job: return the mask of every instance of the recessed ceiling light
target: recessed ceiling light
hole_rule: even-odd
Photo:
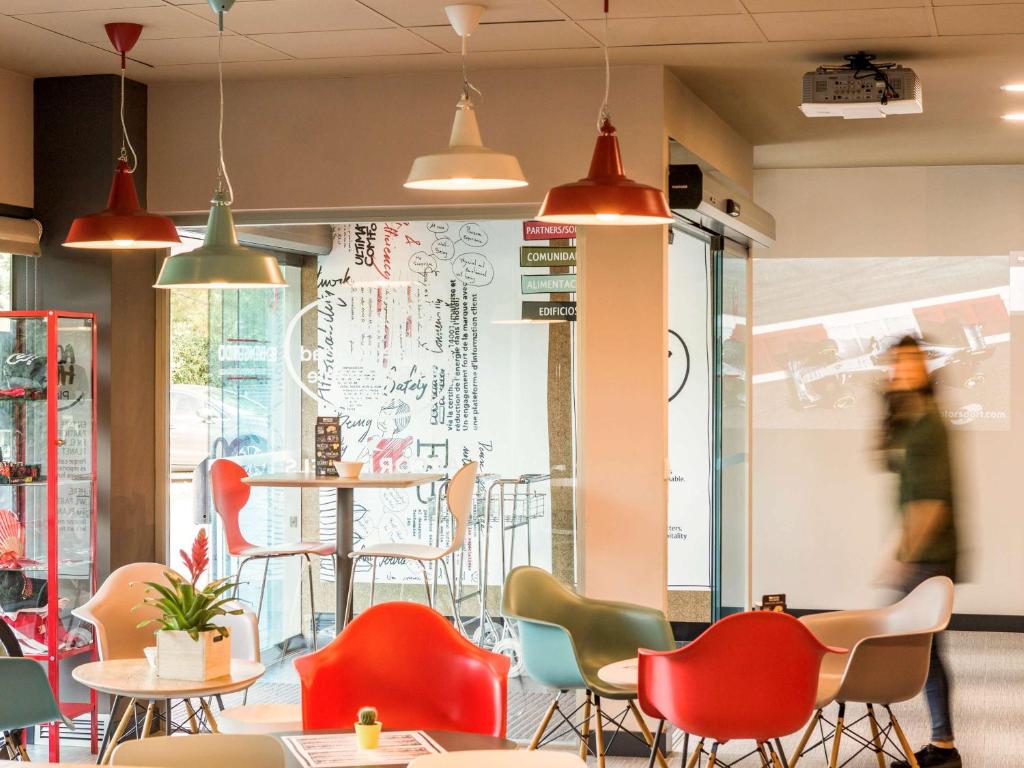
[[[1001,86],[1001,90],[1009,92],[1024,92],[1024,83],[1011,83],[1009,84],[1005,84]]]
[[[1009,121],[1024,121],[1024,113],[1010,113],[1002,115],[1002,119]]]

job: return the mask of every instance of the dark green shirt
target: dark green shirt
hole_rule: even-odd
[[[940,501],[946,503],[949,513],[945,522],[935,533],[931,541],[915,558],[914,562],[934,564],[947,567],[951,576],[955,573],[958,548],[955,520],[955,505],[953,475],[947,428],[937,410],[929,409],[920,417],[893,428],[888,441],[892,468],[899,473],[899,511],[904,516],[907,503],[918,501]]]

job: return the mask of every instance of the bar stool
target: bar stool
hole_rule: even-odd
[[[314,593],[312,555],[324,557],[335,555],[336,548],[334,544],[302,541],[263,547],[252,544],[242,534],[239,522],[239,514],[250,498],[251,488],[242,481],[248,475],[242,467],[228,459],[216,459],[210,468],[210,476],[214,506],[223,524],[228,550],[231,555],[242,558],[235,575],[236,580],[240,579],[243,568],[252,560],[264,560],[264,566],[259,598],[257,606],[257,621],[261,614],[270,560],[281,557],[303,557],[306,562],[311,603],[311,629],[313,649],[317,649],[315,600]],[[235,597],[238,592],[238,582],[235,589]]]
[[[348,624],[354,609],[355,566],[361,558],[371,560],[371,584],[370,605],[373,606],[377,563],[378,559],[395,559],[412,561],[418,563],[422,572],[428,606],[433,607],[435,598],[431,590],[425,563],[440,563],[444,573],[452,603],[455,626],[460,626],[459,612],[453,579],[445,559],[463,547],[473,507],[473,498],[478,462],[469,462],[461,467],[447,483],[446,503],[455,523],[452,539],[447,548],[415,542],[393,542],[372,544],[349,555],[354,561],[350,580],[344,627]]]

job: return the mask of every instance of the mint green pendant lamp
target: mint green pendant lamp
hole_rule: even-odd
[[[203,245],[192,251],[171,255],[165,260],[156,283],[155,288],[189,288],[210,289],[273,288],[285,286],[286,282],[274,256],[239,244],[230,206],[233,200],[233,192],[225,164],[223,146],[223,116],[224,108],[222,63],[223,15],[233,4],[235,0],[209,0],[211,6],[218,15],[220,37],[218,43],[218,66],[220,97],[219,130],[219,164],[217,185],[214,194]]]

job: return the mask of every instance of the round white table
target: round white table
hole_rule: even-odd
[[[636,688],[638,684],[638,658],[633,657],[605,665],[598,670],[598,676],[607,683],[626,688]]]
[[[157,702],[178,699],[183,700],[189,715],[189,726],[194,733],[199,731],[197,714],[190,701],[197,698],[212,732],[218,732],[217,722],[206,698],[239,691],[250,686],[264,674],[266,668],[258,662],[232,659],[230,674],[204,681],[189,681],[158,677],[155,670],[145,658],[90,662],[76,667],[72,672],[73,678],[84,686],[115,697],[111,711],[112,715],[120,698],[129,700],[116,729],[104,739],[105,746],[99,763],[108,764],[113,749],[127,728],[137,701],[147,702],[144,724],[139,735],[142,739],[149,734],[156,711]]]

